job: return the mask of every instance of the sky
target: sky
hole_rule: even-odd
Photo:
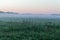
[[[21,13],[19,12],[26,13],[51,13],[49,12],[54,13],[60,13],[60,0],[0,0],[0,11],[4,11],[13,12],[18,12]]]

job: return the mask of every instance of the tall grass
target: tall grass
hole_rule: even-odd
[[[46,20],[41,20],[37,19],[39,20],[33,19],[35,20],[29,19],[23,19],[25,20],[15,21],[5,21],[7,22],[3,21],[0,21],[0,40],[60,40],[60,22],[49,20],[51,21],[48,20],[44,21]]]

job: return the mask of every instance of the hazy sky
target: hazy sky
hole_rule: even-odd
[[[0,0],[0,11],[7,11],[20,12],[31,12],[35,13],[36,11],[36,13],[45,12],[60,12],[60,0]]]

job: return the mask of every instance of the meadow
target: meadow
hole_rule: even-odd
[[[32,18],[28,18],[26,19],[22,19],[18,21],[19,20],[11,21],[13,20],[8,21],[4,21],[0,20],[0,40],[60,40],[60,19],[46,19]]]

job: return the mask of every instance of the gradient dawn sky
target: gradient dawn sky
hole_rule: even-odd
[[[28,13],[32,12],[30,13],[39,13],[43,12],[43,13],[47,12],[51,13],[49,12],[56,12],[60,13],[60,0],[0,0],[0,11],[6,11],[17,12]]]

